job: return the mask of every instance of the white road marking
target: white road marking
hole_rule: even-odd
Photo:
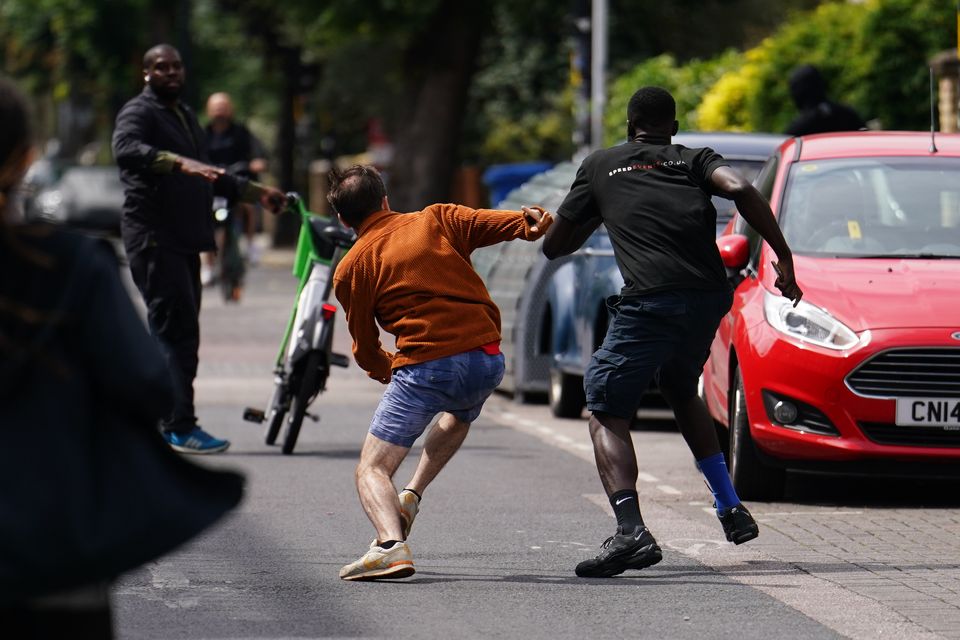
[[[555,434],[554,437],[555,440],[563,444],[573,444],[574,440],[570,437],[559,434]]]
[[[702,551],[706,548],[714,549],[725,546],[733,546],[724,540],[704,539],[679,538],[666,541],[665,546],[688,556],[695,557],[700,556]]]
[[[644,482],[654,483],[659,482],[658,478],[648,473],[642,472],[638,472],[638,480]]]
[[[669,495],[681,495],[682,493],[681,491],[669,485],[658,485],[657,488],[660,491]]]

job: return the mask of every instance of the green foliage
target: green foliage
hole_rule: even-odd
[[[870,0],[864,3],[826,2],[813,11],[795,15],[773,35],[745,54],[745,64],[723,75],[709,90],[698,108],[699,122],[706,128],[735,130],[782,131],[796,114],[787,83],[790,72],[798,65],[809,63],[818,67],[828,83],[828,96],[837,101],[849,103],[867,119],[877,119],[885,129],[922,129],[929,126],[927,83],[929,59],[937,52],[956,45],[955,3],[949,0]]]
[[[116,95],[116,87],[125,87],[131,73],[128,67],[132,51],[136,51],[136,38],[143,21],[146,0],[116,0],[108,6],[84,0],[4,0],[0,5],[0,42],[4,43],[0,53],[0,70],[17,77],[34,90],[42,88],[52,90],[55,98],[62,99],[77,90],[85,91],[105,103]]]
[[[677,115],[681,130],[696,130],[700,129],[696,110],[705,92],[725,73],[740,66],[743,61],[743,55],[733,50],[729,50],[717,57],[707,60],[694,59],[683,65],[678,65],[676,60],[671,54],[664,54],[649,59],[614,80],[609,90],[609,99],[604,119],[606,144],[612,144],[624,138],[626,131],[626,115],[629,99],[638,88],[645,86],[660,86],[671,92],[677,103]]]
[[[464,161],[484,164],[538,160],[558,161],[570,157],[573,151],[572,90],[570,86],[568,27],[553,0],[528,0],[522,3],[497,2],[493,16],[493,27],[485,39],[471,88],[461,156]]]
[[[878,118],[883,127],[889,129],[929,129],[928,74],[929,59],[936,53],[945,49],[956,47],[956,3],[952,0],[874,0],[863,24],[862,39],[867,45],[867,79],[858,95],[861,104],[870,106],[870,116]]]
[[[826,2],[811,12],[796,15],[775,33],[745,54],[745,63],[739,68],[724,74],[708,92],[698,110],[701,124],[720,130],[782,131],[797,113],[790,95],[787,81],[793,68],[802,64],[813,64],[821,70],[830,88],[830,98],[850,103],[862,113],[872,112],[852,93],[866,78],[868,68],[862,45],[862,24],[868,10],[866,5],[841,2]]]
[[[539,160],[559,161],[570,157],[573,151],[571,110],[572,106],[571,91],[567,92],[559,96],[552,108],[547,108],[541,113],[530,113],[513,116],[503,114],[493,116],[485,133],[478,157],[482,164],[506,163]]]
[[[275,97],[279,89],[278,78],[267,72],[261,43],[252,39],[245,33],[242,23],[236,15],[218,10],[213,0],[195,0],[191,20],[194,45],[193,63],[189,71],[188,81],[194,88],[200,102],[196,105],[202,121],[205,100],[212,93],[222,91],[231,94],[238,119],[254,129],[260,139],[264,141],[271,139],[274,133],[272,125],[278,114],[278,105]],[[246,51],[249,55],[238,56],[237,51]]]
[[[757,131],[782,131],[797,114],[789,92],[788,79],[791,72],[796,66],[807,63],[817,66],[827,82],[829,97],[840,102],[848,102],[865,117],[872,117],[873,110],[855,93],[859,86],[870,81],[871,72],[863,36],[863,22],[869,11],[867,5],[830,2],[822,5],[811,13],[800,16],[789,22],[773,37],[767,40],[761,48],[764,54],[757,56],[756,92],[748,103],[749,117]]]

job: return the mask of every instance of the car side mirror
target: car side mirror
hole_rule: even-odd
[[[729,269],[738,271],[746,267],[749,259],[749,253],[750,249],[748,240],[745,236],[737,234],[720,236],[716,241],[723,264]]]

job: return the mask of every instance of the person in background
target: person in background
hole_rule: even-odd
[[[607,299],[611,320],[602,346],[594,353],[584,379],[590,428],[599,475],[617,519],[617,532],[603,543],[598,556],[579,563],[574,571],[581,577],[611,577],[630,569],[644,569],[662,560],[662,551],[641,517],[637,487],[638,465],[630,430],[643,391],[654,377],[675,415],[677,424],[714,497],[716,512],[728,541],[740,544],[758,536],[758,527],[748,510],[742,505],[731,482],[712,419],[697,392],[698,380],[720,321],[731,307],[733,296],[715,240],[716,212],[710,196],[718,194],[734,201],[741,214],[775,251],[779,261],[777,286],[785,296],[799,302],[802,293],[795,279],[791,252],[766,201],[754,187],[711,149],[690,149],[670,142],[678,130],[675,101],[670,93],[659,87],[642,87],[630,98],[627,113],[628,143],[594,152],[583,161],[569,192],[557,212],[557,222],[546,235],[542,251],[549,260],[575,252],[601,223],[606,226],[624,282],[621,294]]]
[[[827,85],[819,70],[811,65],[803,65],[793,70],[789,79],[789,86],[792,97],[800,113],[786,128],[785,133],[793,136],[840,131],[854,131],[866,128],[866,124],[857,112],[850,106],[832,101],[827,98]]]
[[[543,235],[553,218],[538,207],[514,211],[478,210],[451,204],[436,204],[418,212],[401,214],[390,210],[383,181],[374,167],[360,165],[331,173],[328,200],[340,219],[359,234],[357,241],[336,268],[334,290],[345,312],[357,363],[372,378],[388,386],[375,413],[356,470],[356,483],[362,507],[376,529],[376,539],[359,559],[343,567],[339,575],[344,581],[407,577],[416,571],[407,541],[425,489],[458,450],[485,403],[504,375],[504,357],[500,350],[500,314],[469,258],[474,249],[513,239],[535,240]],[[426,437],[421,458],[410,481],[398,496],[392,478],[411,447],[438,414],[443,414]],[[387,353],[381,346],[378,324],[396,337],[397,353]]]
[[[193,383],[197,372],[200,333],[199,322],[201,295],[199,252],[214,250],[214,222],[211,211],[214,192],[233,200],[258,201],[276,213],[283,207],[284,197],[280,191],[229,173],[209,163],[204,133],[191,109],[180,100],[186,74],[178,50],[163,43],[148,50],[143,58],[144,90],[120,109],[113,136],[113,150],[126,192],[120,231],[134,280],[146,303],[150,328],[164,346],[175,382],[176,400],[173,410],[162,422],[163,435],[174,450],[185,453],[211,454],[227,450],[229,441],[211,436],[196,423]]]
[[[209,96],[206,106],[207,125],[205,129],[208,154],[212,164],[257,181],[260,173],[266,170],[265,152],[261,143],[244,125],[236,121],[234,107],[230,95],[224,92],[218,92]],[[254,203],[232,203],[239,215],[246,241],[246,259],[254,267],[259,261],[259,248],[255,242],[259,211]],[[212,253],[205,253],[201,279],[204,285],[212,284],[215,278],[214,269],[214,257]],[[222,239],[218,234],[217,243],[222,250]]]

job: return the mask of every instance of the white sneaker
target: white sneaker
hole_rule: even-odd
[[[341,579],[354,581],[384,579],[398,579],[412,576],[415,572],[412,554],[407,544],[403,542],[397,542],[389,549],[385,549],[375,544],[362,556],[357,560],[342,567],[338,575]]]

